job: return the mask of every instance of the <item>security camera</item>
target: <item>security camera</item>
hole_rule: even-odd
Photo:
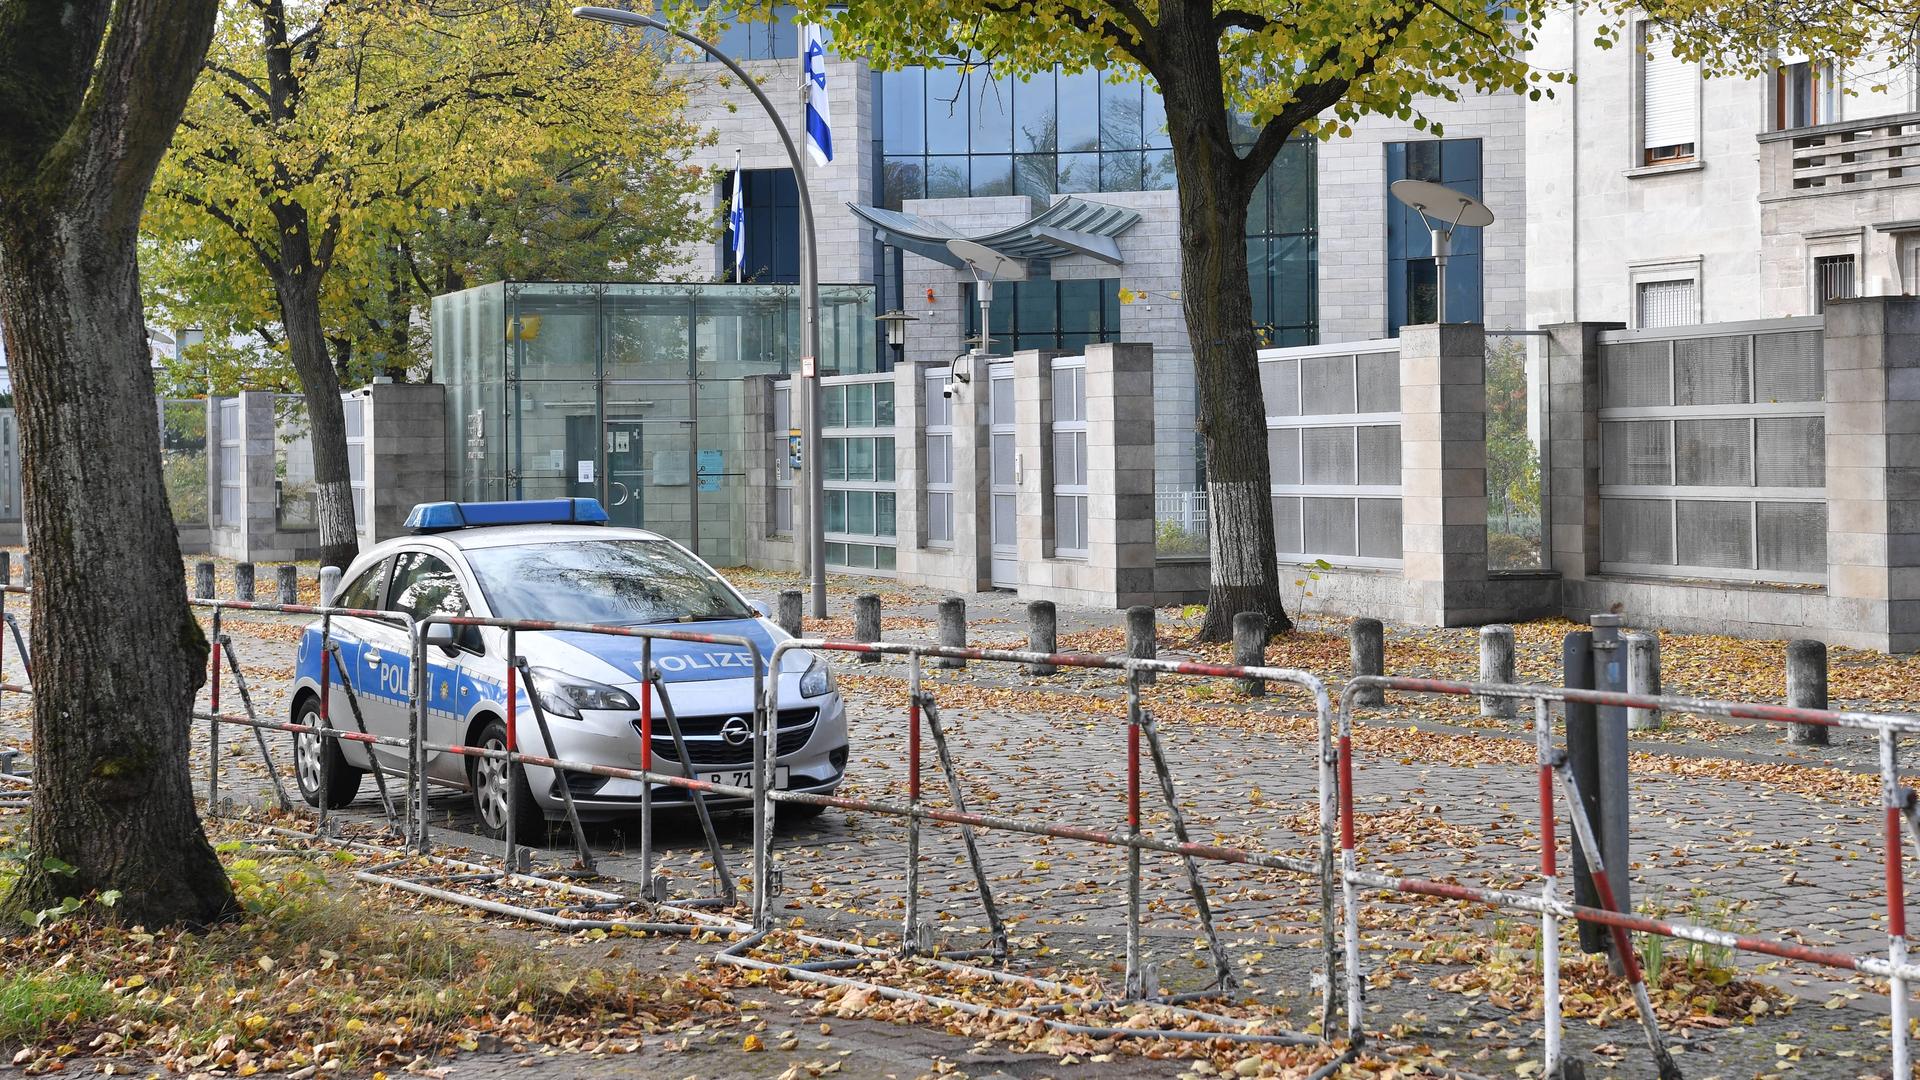
[[[954,397],[959,387],[959,383],[951,379],[943,384],[942,395],[945,398],[950,399]]]

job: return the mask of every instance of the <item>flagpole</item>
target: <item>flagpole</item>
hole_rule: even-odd
[[[806,565],[810,576],[811,608],[816,619],[826,618],[823,458],[821,454],[820,413],[818,303],[819,289],[815,226],[808,208],[801,237],[802,292],[802,376],[806,402],[805,426],[803,435],[807,456],[803,461],[808,508]],[[811,87],[808,75],[810,36],[803,25],[797,27],[801,32],[799,94],[801,130],[806,133],[810,128],[807,115]],[[809,190],[806,173],[812,150],[797,157],[797,188],[801,193]],[[820,62],[824,74],[824,54]]]

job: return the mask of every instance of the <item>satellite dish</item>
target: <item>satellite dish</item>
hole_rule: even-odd
[[[1495,220],[1493,213],[1485,204],[1472,196],[1437,183],[1407,179],[1394,182],[1389,189],[1394,198],[1420,213],[1431,231],[1434,227],[1432,219],[1437,218],[1448,223],[1448,232],[1457,227],[1485,227]]]
[[[1446,272],[1454,232],[1460,227],[1481,228],[1494,222],[1493,212],[1477,198],[1437,183],[1404,178],[1390,185],[1390,192],[1394,198],[1418,213],[1429,232],[1435,267],[1436,322],[1446,322],[1447,279]]]
[[[1028,280],[1028,268],[1024,260],[1008,256],[988,246],[967,239],[951,239],[945,244],[951,253],[964,261],[978,280],[986,282],[1001,281],[1017,282]]]

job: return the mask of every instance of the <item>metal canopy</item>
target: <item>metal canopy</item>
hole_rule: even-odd
[[[974,236],[963,235],[945,222],[877,207],[847,203],[853,213],[873,225],[881,241],[956,269],[967,269],[967,263],[948,248],[948,241],[961,240],[977,243],[1011,259],[1044,261],[1081,254],[1117,266],[1124,264],[1115,239],[1139,221],[1141,214],[1128,208],[1067,197],[1055,203],[1040,214],[1017,226]]]

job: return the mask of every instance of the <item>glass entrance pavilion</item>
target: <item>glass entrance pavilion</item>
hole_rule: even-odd
[[[749,446],[765,446],[765,418],[747,415],[745,379],[797,371],[800,357],[800,291],[793,285],[698,283],[643,284],[495,282],[433,299],[434,379],[447,387],[450,494],[463,501],[579,496],[601,498],[615,524],[653,529],[684,544],[718,567],[743,563],[748,499],[766,495],[746,490]],[[851,374],[878,371],[887,360],[877,341],[873,287],[866,285],[821,286],[821,374]]]

